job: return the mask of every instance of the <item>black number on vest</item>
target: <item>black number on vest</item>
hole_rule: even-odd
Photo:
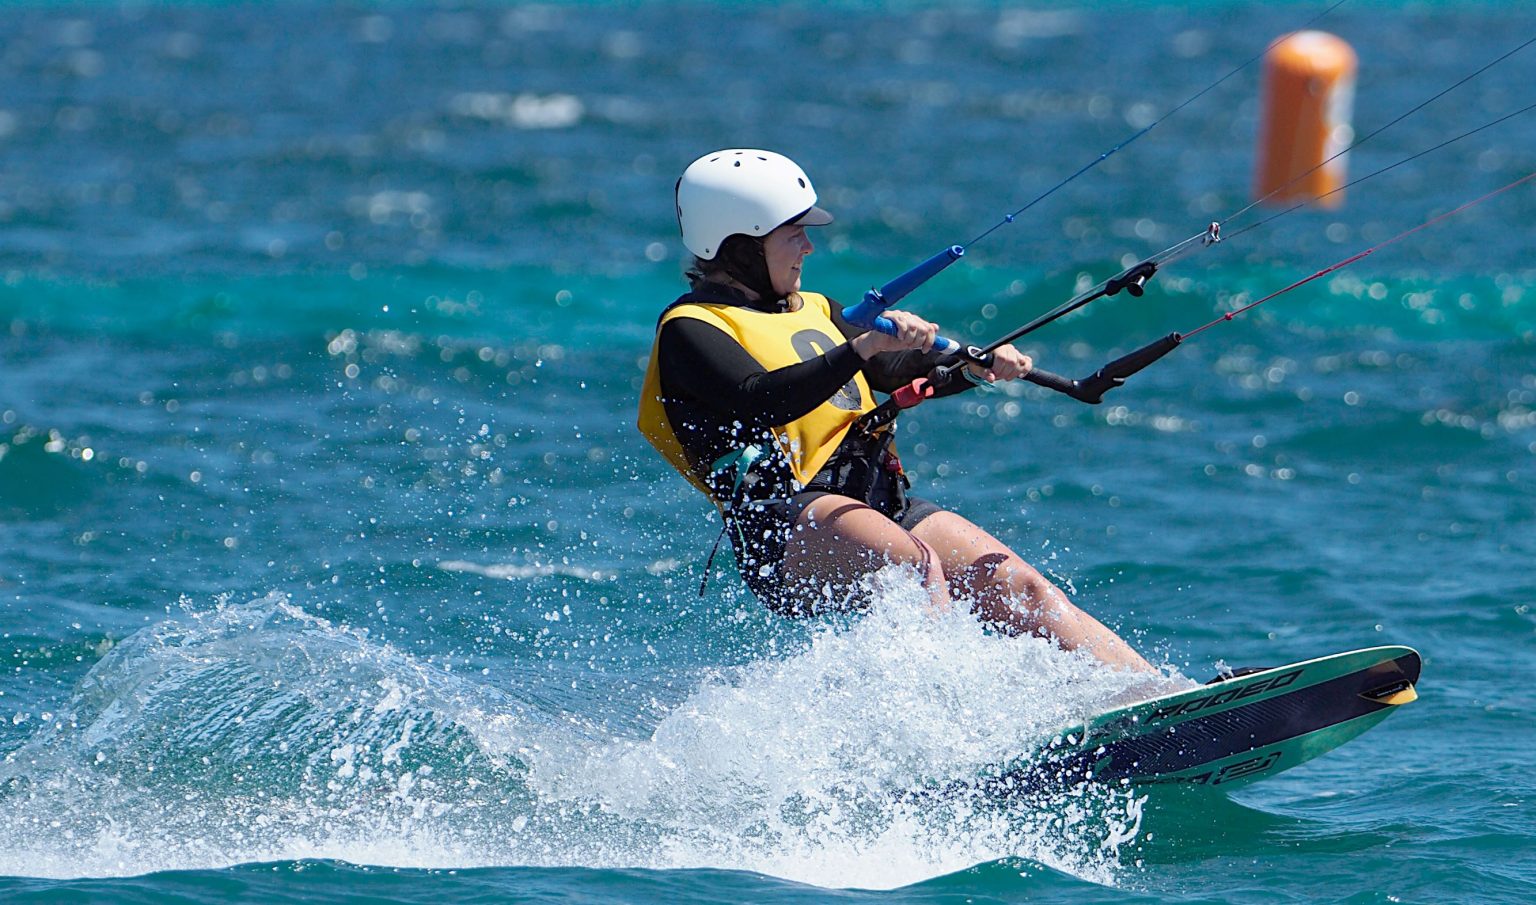
[[[790,341],[793,349],[802,361],[808,361],[821,356],[837,345],[825,334],[815,329],[804,329],[793,334]],[[856,382],[850,379],[829,401],[837,408],[848,411],[860,411],[862,407],[862,396]]]

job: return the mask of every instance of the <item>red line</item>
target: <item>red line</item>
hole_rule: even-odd
[[[1182,335],[1185,340],[1216,325],[1230,320],[1274,298],[1358,261],[1380,249],[1511,189],[1536,177],[1536,171],[1523,177],[1392,237],[1249,304],[1245,305]]]

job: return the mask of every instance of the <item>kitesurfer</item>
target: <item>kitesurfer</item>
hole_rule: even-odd
[[[891,392],[954,358],[931,351],[939,328],[908,311],[885,311],[898,330],[895,335],[863,330],[842,319],[842,307],[825,296],[801,289],[802,264],[814,248],[806,229],[831,222],[805,172],[790,159],[766,150],[728,149],[703,156],[688,167],[676,185],[677,212],[684,245],[694,256],[688,291],[662,312],[642,392],[639,428],[672,465],[719,506],[744,582],[767,607],[785,615],[802,615],[860,606],[861,579],[890,562],[911,566],[921,576],[936,607],[962,599],[982,619],[1007,633],[1047,635],[1068,650],[1082,649],[1116,667],[1151,672],[1155,669],[1116,634],[1071,603],[1061,591],[1000,540],[966,519],[905,491],[908,485],[887,429],[865,430],[859,419],[875,407],[873,392]],[[1030,357],[1005,344],[989,368],[966,365],[971,379],[990,382],[1021,378],[1033,367]],[[956,380],[937,395],[962,391],[971,384]]]

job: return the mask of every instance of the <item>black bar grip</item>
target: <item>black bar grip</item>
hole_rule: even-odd
[[[1079,380],[1069,380],[1053,373],[1034,369],[1024,379],[1043,387],[1062,393],[1087,404],[1100,404],[1105,393],[1124,384],[1126,379],[1164,356],[1182,342],[1182,335],[1174,332],[1107,364],[1089,377]]]
[[[1098,373],[1115,378],[1123,379],[1134,374],[1161,358],[1182,342],[1183,337],[1180,333],[1174,332],[1105,365]]]
[[[1080,394],[1073,397],[1092,404],[1097,404],[1108,391],[1124,384],[1126,379],[1170,352],[1183,340],[1181,334],[1174,332],[1107,364],[1089,377],[1075,382]]]
[[[1077,382],[1051,372],[1036,368],[1032,370],[1022,378],[1039,386],[1079,399]]]

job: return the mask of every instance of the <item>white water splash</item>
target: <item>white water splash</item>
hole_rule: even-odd
[[[1083,720],[1134,680],[1041,640],[993,636],[963,615],[932,615],[911,577],[893,569],[881,574],[870,614],[817,629],[803,648],[706,681],[641,740],[620,738],[539,698],[536,679],[501,673],[515,694],[439,668],[273,597],[169,620],[125,640],[89,673],[64,714],[0,762],[0,874],[61,877],[220,867],[243,862],[319,858],[413,867],[538,866],[750,869],[825,886],[897,887],[1000,858],[1027,858],[1096,882],[1113,882],[1119,848],[1138,835],[1139,802],[1122,791],[1084,787],[1002,807],[979,793],[934,795],[935,783],[953,783],[1028,752],[1056,728]]]
[[[488,735],[520,738],[550,749],[579,743],[580,723],[548,716],[529,703],[459,678],[368,638],[366,633],[333,625],[275,596],[162,622],[129,637],[91,670],[61,716],[0,763],[0,874],[59,877],[134,874],[278,859],[327,858],[422,867],[487,862],[487,854],[471,828],[480,810],[517,799],[525,764],[512,754],[479,749],[466,725]]]
[[[844,631],[830,626],[794,657],[756,662],[729,678],[710,682],[666,716],[648,741],[622,741],[575,764],[534,763],[531,780],[543,795],[595,801],[615,813],[664,825],[671,830],[670,866],[735,866],[826,886],[899,887],[1000,857],[1026,857],[1104,883],[1110,878],[1114,850],[1135,837],[1135,815],[1107,815],[1135,800],[1100,788],[1063,793],[1035,810],[1001,810],[981,800],[913,798],[911,792],[942,782],[974,780],[983,770],[1026,754],[1063,726],[1081,722],[1138,683],[1136,676],[1107,669],[1087,655],[1065,652],[1045,640],[992,635],[963,613],[932,614],[920,583],[897,568],[879,573],[872,611]]]

